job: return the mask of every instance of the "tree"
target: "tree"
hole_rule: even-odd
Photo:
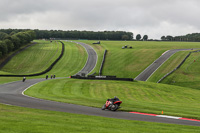
[[[163,36],[162,35],[161,40],[166,40],[166,38],[167,37]]]
[[[20,46],[21,46],[27,43],[27,39],[26,35],[22,32],[18,32],[20,33],[15,34],[20,40]]]
[[[8,52],[8,53],[13,51],[14,47],[14,45],[11,40],[7,39],[5,40],[4,41],[7,46]]]
[[[139,34],[136,35],[136,40],[140,40],[141,39],[141,35]]]
[[[0,53],[1,51],[2,55],[6,55],[8,53],[8,49],[7,46],[4,41],[0,41]]]
[[[129,36],[127,35],[122,35],[122,40],[129,40]]]
[[[166,40],[171,41],[173,41],[173,37],[169,35],[167,37],[166,35]]]
[[[144,35],[143,38],[143,40],[147,41],[148,39],[148,35]]]
[[[28,43],[34,39],[35,39],[36,35],[34,31],[28,30],[29,31],[25,30],[14,30],[10,29],[8,30],[0,29],[0,39],[2,39],[2,41],[0,41],[0,57],[4,56],[5,55],[14,50],[16,50],[20,48],[20,46],[21,46]],[[13,33],[15,34],[12,34]]]
[[[82,31],[72,30],[68,31],[56,30],[42,30],[34,29],[36,30],[18,29],[0,29],[0,33],[1,32],[8,34],[10,36],[17,35],[17,36],[20,40],[21,44],[27,43],[27,38],[29,38],[30,41],[30,33],[31,35],[32,40],[36,38],[37,39],[48,39],[53,38],[70,39],[81,39],[100,40],[121,40],[125,39],[128,40],[132,40],[133,38],[133,34],[132,32],[120,31],[96,31],[98,32],[92,31]],[[29,35],[29,37],[27,37],[27,36],[26,33],[28,33]],[[125,36],[122,38],[123,35],[127,35]],[[25,35],[25,36],[23,35],[24,33]]]
[[[4,33],[5,32],[0,32],[0,40],[3,40],[8,37],[8,34]]]
[[[12,35],[10,38],[10,39],[14,45],[14,50],[17,50],[20,46],[20,40],[16,35]]]
[[[31,30],[25,32],[28,34],[29,34],[30,37],[30,41],[34,40],[36,38],[36,34],[35,31]]]

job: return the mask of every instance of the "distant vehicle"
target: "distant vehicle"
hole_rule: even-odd
[[[108,109],[112,111],[115,111],[120,108],[120,104],[123,102],[121,101],[116,97],[115,97],[111,99],[107,99],[106,103],[102,106],[102,110]]]
[[[100,44],[100,41],[96,42],[92,44]]]

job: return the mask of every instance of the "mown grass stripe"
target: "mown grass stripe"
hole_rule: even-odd
[[[200,91],[193,89],[174,86],[170,86],[161,84],[155,84],[148,82],[130,82],[106,81],[81,80],[71,79],[56,79],[55,81],[49,80],[45,81],[44,88],[40,83],[35,86],[27,91],[26,94],[36,97],[53,100],[61,102],[65,102],[84,105],[91,106],[100,107],[103,105],[107,98],[111,98],[115,96],[119,97],[123,102],[122,106],[123,106],[122,110],[127,111],[135,111],[147,113],[151,112],[152,113],[159,114],[162,110],[166,112],[166,115],[179,116],[191,118],[195,118],[200,119],[200,108],[199,104],[200,98],[199,99]],[[66,94],[62,94],[63,91]],[[92,102],[96,102],[91,105]],[[38,91],[34,89],[40,90]]]

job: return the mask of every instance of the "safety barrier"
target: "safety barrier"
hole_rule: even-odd
[[[107,52],[107,49],[106,51],[105,49],[103,58],[99,72],[99,75],[102,75],[102,72],[105,61],[106,56]]]
[[[82,77],[79,75],[75,75],[77,76],[71,76],[71,78],[80,79],[84,79],[97,80],[114,80],[127,81],[134,81],[133,78],[118,78],[115,76],[91,76],[91,75],[87,77]]]
[[[0,75],[0,77],[23,77],[38,76],[44,74],[50,71],[53,67],[62,57],[64,53],[65,47],[64,48],[64,43],[60,41],[59,41],[62,45],[62,50],[60,55],[47,69],[41,72],[33,74],[29,74],[19,75]]]

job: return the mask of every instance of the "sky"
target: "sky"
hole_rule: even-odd
[[[138,34],[144,35],[148,35],[149,39],[160,39],[163,35],[165,36],[170,35],[174,36],[185,35],[189,33],[195,33],[200,32],[200,16],[199,18],[200,10],[200,0],[0,0],[0,29],[5,29],[10,28],[15,29],[30,29],[53,30],[78,30],[101,31],[124,31],[133,32],[134,38]]]

